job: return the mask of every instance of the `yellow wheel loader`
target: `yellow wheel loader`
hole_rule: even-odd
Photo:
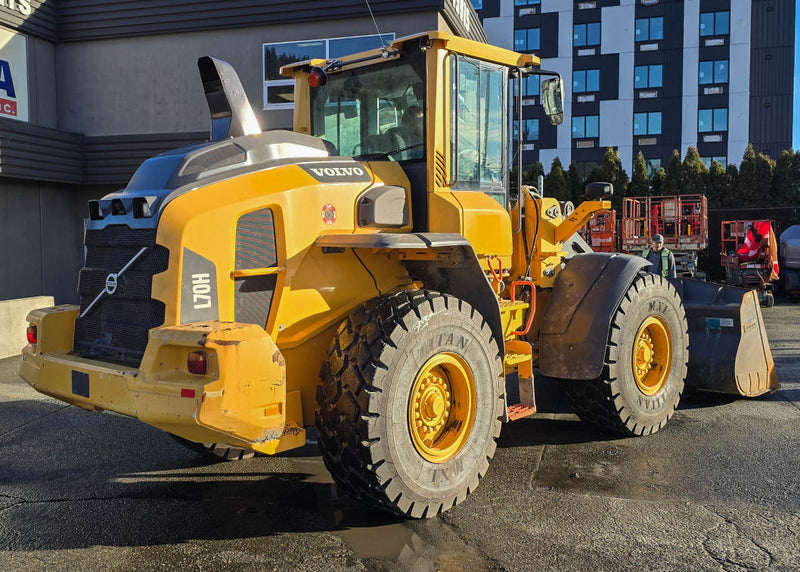
[[[503,422],[535,412],[534,369],[562,381],[581,418],[620,435],[646,435],[662,428],[676,409],[685,382],[706,389],[753,396],[776,388],[777,382],[758,304],[752,292],[687,281],[673,281],[648,273],[645,258],[591,252],[574,234],[599,210],[609,208],[610,185],[596,183],[587,187],[587,200],[573,210],[508,177],[516,143],[510,136],[514,89],[530,74],[542,76],[541,102],[554,125],[562,120],[561,78],[540,68],[537,58],[434,31],[396,40],[386,48],[333,60],[314,60],[286,66],[282,73],[294,78],[294,131],[262,131],[233,69],[223,61],[201,57],[199,68],[212,119],[211,141],[155,156],[143,163],[123,190],[90,202],[85,236],[86,258],[79,280],[80,305],[45,308],[31,312],[20,375],[39,391],[88,410],[120,412],[166,431],[194,449],[226,459],[282,452],[305,444],[305,428],[316,424],[324,461],[337,483],[363,501],[410,517],[430,517],[462,501],[486,472]]]

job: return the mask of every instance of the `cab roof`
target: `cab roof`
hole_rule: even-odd
[[[539,67],[541,58],[533,55],[520,53],[468,39],[444,31],[430,31],[408,36],[394,40],[389,46],[389,50],[400,52],[406,44],[418,44],[426,41],[433,48],[444,49],[470,57],[510,67]],[[318,59],[312,59],[286,65],[281,68],[280,73],[285,76],[293,77],[299,72],[307,72],[311,67],[324,65],[326,60]],[[372,56],[381,56],[383,49],[375,49],[340,58],[343,65]]]

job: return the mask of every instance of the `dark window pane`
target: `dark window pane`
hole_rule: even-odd
[[[595,138],[599,136],[599,116],[587,116],[586,119],[586,137],[589,138],[590,137]]]
[[[698,132],[711,132],[713,128],[712,123],[712,110],[708,109],[703,109],[698,111]]]
[[[595,92],[599,91],[599,70],[587,70],[586,75],[586,92]]]
[[[714,13],[704,13],[700,15],[700,36],[709,36],[714,35]]]
[[[634,72],[634,87],[639,89],[648,87],[648,66],[636,66]]]
[[[587,25],[587,45],[600,45],[600,23],[591,23]]]
[[[715,109],[713,115],[713,131],[727,131],[728,127],[728,110],[723,108],[724,109]]]
[[[395,37],[391,34],[384,34],[381,36],[376,35],[357,37],[335,39],[329,40],[329,52],[327,57],[332,58],[336,58],[360,52],[379,48],[392,42]]]
[[[716,18],[714,35],[724,35],[729,34],[729,12],[720,12],[716,13]]]
[[[647,132],[647,113],[634,113],[634,135],[645,135]]]
[[[715,62],[714,67],[714,83],[728,83],[728,60],[722,60]]]
[[[519,52],[525,51],[526,47],[526,38],[527,30],[523,29],[518,29],[520,30],[515,30],[514,37],[514,49]]]
[[[650,40],[663,40],[663,17],[658,17],[650,19]]]
[[[297,42],[292,42],[276,44],[268,44],[264,46],[265,78],[267,80],[288,79],[280,75],[279,71],[282,66],[300,61],[316,58],[326,59],[326,51],[325,40],[319,41]]]
[[[654,112],[649,114],[648,121],[648,134],[653,135],[657,135],[661,134],[662,115],[661,112]]]
[[[572,124],[572,134],[573,138],[583,138],[585,133],[585,117],[573,117]]]
[[[586,71],[573,71],[573,93],[582,93],[586,91],[586,82],[585,84],[586,76]]]
[[[699,84],[703,85],[713,83],[713,69],[714,63],[710,61],[699,62]]]
[[[649,73],[649,87],[654,88],[658,87],[662,87],[663,65],[654,65],[650,66]]]
[[[647,40],[649,36],[649,24],[648,19],[637,19],[635,22],[635,41],[640,41]]]
[[[574,26],[573,40],[574,46],[580,47],[586,45],[586,25],[582,24]]]
[[[288,85],[267,85],[267,104],[282,104],[293,103],[294,99],[294,84]]]
[[[527,50],[540,50],[540,28],[534,28],[529,30],[528,31],[528,43]]]

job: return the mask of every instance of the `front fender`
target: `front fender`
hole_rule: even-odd
[[[579,254],[568,261],[557,277],[551,294],[543,311],[539,342],[539,368],[543,375],[556,378],[585,380],[597,378],[602,371],[611,321],[624,295],[640,271],[650,264],[645,258],[622,254],[602,253]]]

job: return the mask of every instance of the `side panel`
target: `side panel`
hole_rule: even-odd
[[[539,365],[541,374],[555,378],[588,380],[598,377],[602,370],[611,320],[625,293],[639,272],[649,264],[644,258],[620,254],[592,253],[578,255],[567,262],[566,266],[558,275],[552,292],[543,311],[539,342]]]

